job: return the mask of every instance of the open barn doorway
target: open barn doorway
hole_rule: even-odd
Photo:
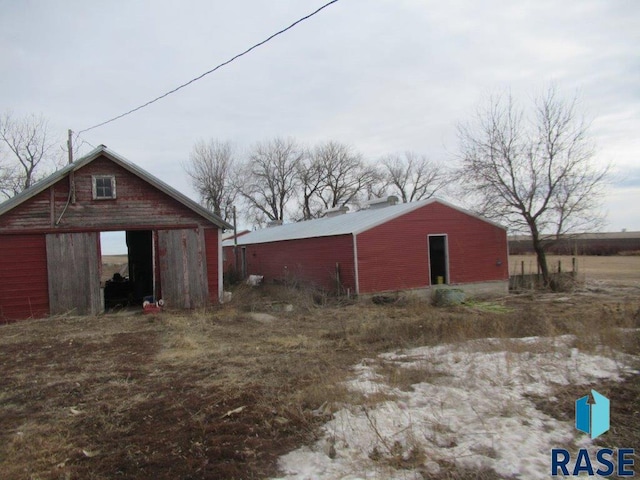
[[[448,260],[447,235],[428,235],[429,264],[430,270],[430,281],[431,285],[445,284],[449,283],[448,266]]]
[[[143,298],[154,295],[153,233],[149,230],[134,230],[130,231],[110,232],[101,232],[102,268],[102,279],[104,291],[104,304],[105,310],[135,306],[142,306]]]

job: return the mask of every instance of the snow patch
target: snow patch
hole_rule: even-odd
[[[633,371],[627,368],[629,356],[618,354],[613,357],[582,352],[571,346],[573,336],[551,338],[487,339],[381,354],[378,359],[366,359],[354,367],[354,378],[348,382],[348,387],[367,395],[382,393],[392,394],[396,400],[379,403],[374,407],[350,406],[339,410],[325,426],[323,438],[314,445],[296,450],[282,457],[279,464],[285,475],[280,479],[402,479],[423,478],[423,473],[436,476],[444,463],[474,469],[492,469],[500,475],[531,479],[548,478],[550,464],[550,449],[575,445],[579,448],[590,448],[589,437],[576,431],[572,422],[557,420],[536,409],[528,395],[549,396],[555,386],[591,384],[603,379],[620,379]],[[376,371],[381,362],[400,368],[427,369],[435,374],[434,381],[414,384],[409,392],[400,390],[384,383],[385,378]],[[398,468],[382,458],[408,459],[417,452],[421,453],[419,470]]]

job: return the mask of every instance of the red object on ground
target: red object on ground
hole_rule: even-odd
[[[143,313],[145,314],[156,313],[160,313],[163,309],[155,304],[150,303],[150,304],[144,306],[143,309]]]

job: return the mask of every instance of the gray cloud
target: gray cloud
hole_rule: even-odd
[[[292,136],[309,143],[330,138],[350,143],[372,160],[385,153],[410,149],[448,160],[455,149],[455,124],[469,116],[484,93],[507,88],[524,101],[553,80],[565,95],[581,94],[581,107],[591,120],[600,160],[626,168],[637,164],[637,133],[640,129],[640,61],[638,57],[640,2],[599,0],[535,1],[512,2],[505,0],[436,2],[417,0],[343,0],[249,55],[172,96],[126,118],[84,135],[92,144],[105,144],[193,196],[180,166],[197,138],[217,137],[245,145],[277,135]],[[79,130],[126,111],[202,73],[320,6],[324,2],[259,2],[156,1],[151,4],[118,0],[111,2],[70,1],[59,4],[0,1],[0,53],[4,60],[0,77],[0,106],[18,113],[43,112],[62,136],[67,128]],[[626,227],[640,230],[640,215],[625,219]]]

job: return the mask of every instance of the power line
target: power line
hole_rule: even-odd
[[[339,0],[332,0],[322,6],[313,12],[299,19],[287,27],[273,34],[264,40],[254,45],[224,62],[181,85],[135,108],[108,120],[85,129],[79,131],[78,135],[108,124],[144,108],[180,90],[225,66],[255,49],[265,44],[276,37],[286,32],[294,27],[298,24],[310,18],[329,6],[337,2]]]
[[[75,135],[75,140],[72,144],[76,144],[79,138],[80,139],[81,139],[83,144],[87,144],[91,147],[95,149],[96,148],[98,148],[79,134],[81,133],[75,133],[74,131]]]

